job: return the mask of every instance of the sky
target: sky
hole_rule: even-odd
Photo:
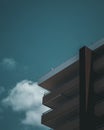
[[[56,67],[64,62],[78,53],[79,48],[85,45],[90,45],[95,42],[103,38],[104,38],[104,0],[42,0],[0,0],[0,130],[49,130],[49,128],[42,125],[41,122],[41,116],[43,112],[50,109],[42,105],[42,100],[43,94],[47,91],[39,87],[37,83],[40,77],[49,72],[52,68]]]

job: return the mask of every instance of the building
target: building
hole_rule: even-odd
[[[42,118],[42,124],[54,129],[55,130],[89,130],[87,129],[96,130],[104,130],[104,41],[102,41],[98,43],[89,48],[85,46],[80,49],[79,51],[79,55],[66,62],[53,70],[40,79],[38,83],[40,86],[50,91],[51,92],[43,96],[43,104],[51,108],[51,110],[45,113],[43,113]]]

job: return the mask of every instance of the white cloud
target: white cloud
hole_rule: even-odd
[[[40,125],[41,123],[41,117],[42,113],[50,109],[46,107],[41,105],[37,110],[30,110],[26,112],[26,116],[25,119],[22,120],[23,125],[24,124],[33,125]]]
[[[15,111],[21,111],[25,112],[25,118],[21,121],[23,124],[32,125],[41,125],[41,117],[42,113],[49,109],[49,108],[46,107],[42,105],[42,98],[45,91],[45,90],[38,86],[37,83],[32,82],[32,81],[31,81],[26,80],[22,81],[18,83],[17,84],[10,92],[8,96],[9,97],[7,97],[2,101],[4,105],[8,106],[12,106],[10,107]]]
[[[17,63],[16,62],[13,58],[5,58],[1,61],[0,65],[1,63],[2,67],[4,67],[6,69],[11,69],[9,70],[15,69]]]
[[[41,121],[40,123],[41,119],[40,112],[36,111],[33,111],[31,110],[26,112],[26,116],[25,119],[22,120],[23,125],[24,124],[33,125],[40,125]]]

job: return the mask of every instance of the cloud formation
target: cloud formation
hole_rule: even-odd
[[[40,123],[41,120],[40,111],[36,111],[30,110],[32,111],[27,111],[26,114],[26,116],[22,121],[23,124],[34,125],[35,124],[36,125],[40,125],[41,121]]]
[[[37,83],[32,82],[32,81],[25,80],[23,81],[22,81],[18,83],[17,84],[10,92],[8,96],[4,99],[2,101],[3,104],[7,106],[10,106],[13,110],[18,112],[19,111],[25,112],[25,118],[21,121],[23,124],[32,125],[38,126],[41,125],[41,117],[42,113],[50,109],[42,105],[42,98],[45,91],[45,90],[38,86]]]
[[[1,64],[3,68],[11,70],[16,68],[16,64],[17,64],[15,60],[12,58],[5,58],[1,61],[0,66]]]

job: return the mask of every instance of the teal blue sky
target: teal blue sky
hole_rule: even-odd
[[[38,79],[45,74],[50,71],[50,69],[55,67],[66,61],[77,53],[79,48],[85,45],[90,45],[95,42],[103,38],[104,38],[104,0],[61,0],[0,0],[0,86],[4,86],[2,88],[3,93],[0,93],[0,98],[1,102],[7,96],[10,90],[14,88],[15,85],[25,79],[31,80],[36,83]],[[15,112],[10,108],[6,108],[1,103],[0,108],[2,109],[0,113],[3,117],[0,120],[0,129],[5,130],[35,130],[33,129],[40,130],[47,130],[47,128],[40,127],[20,124],[19,122],[22,118],[24,116],[22,112],[19,113],[15,111]],[[5,91],[3,91],[4,87]]]

